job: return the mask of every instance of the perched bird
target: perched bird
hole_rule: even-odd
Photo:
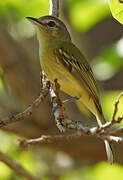
[[[45,74],[50,81],[53,82],[55,78],[57,78],[62,90],[71,96],[77,97],[79,102],[85,105],[96,117],[99,126],[100,126],[105,123],[105,120],[103,115],[101,106],[99,100],[99,93],[97,87],[96,82],[94,78],[93,73],[90,66],[78,48],[72,43],[70,35],[66,27],[62,21],[55,17],[49,16],[43,16],[38,19],[30,17],[26,18],[37,27],[37,34],[39,42],[39,49],[40,61],[41,67],[45,73]],[[112,165],[113,160],[113,156],[109,143],[105,139],[104,143],[105,143],[108,160]]]

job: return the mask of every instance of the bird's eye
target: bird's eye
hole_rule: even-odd
[[[56,25],[54,21],[50,21],[46,24],[50,27],[52,27],[56,26]]]

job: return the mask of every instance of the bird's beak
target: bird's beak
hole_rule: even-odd
[[[33,24],[39,27],[39,26],[43,26],[43,25],[41,22],[40,23],[38,19],[31,17],[26,17],[26,19],[27,19]]]

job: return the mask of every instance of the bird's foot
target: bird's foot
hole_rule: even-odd
[[[69,119],[65,119],[64,122],[65,122],[65,126],[70,129],[83,130],[84,127],[83,126],[81,122],[79,121],[73,121]]]
[[[67,119],[59,118],[56,120],[56,124],[61,133],[67,132],[66,131],[66,129],[70,129],[83,130],[84,127],[83,126],[81,122],[77,121],[73,121],[69,119],[65,118]]]
[[[56,120],[56,125],[61,133],[62,133],[66,132],[66,128],[64,124],[64,122],[59,119]]]

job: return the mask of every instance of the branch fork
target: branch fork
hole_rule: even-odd
[[[100,127],[95,127],[91,128],[83,126],[81,122],[77,121],[70,120],[65,114],[65,110],[63,106],[64,102],[61,101],[60,96],[60,86],[57,79],[54,80],[54,86],[52,83],[50,86],[50,93],[52,105],[52,112],[55,118],[56,124],[59,130],[63,133],[68,129],[72,129],[76,130],[75,133],[70,134],[52,135],[43,135],[40,137],[35,139],[25,140],[19,140],[20,144],[20,147],[25,149],[26,148],[31,145],[33,145],[39,143],[53,142],[55,140],[66,138],[66,139],[80,137],[84,135],[94,136],[104,141],[104,140],[108,140],[109,142],[122,143],[123,143],[123,138],[118,136],[113,136],[119,133],[123,132],[123,127],[117,128],[113,130],[108,130],[107,132],[107,129],[114,125],[114,124],[119,123],[123,120],[123,116],[121,116],[116,119],[116,115],[118,111],[118,106],[120,99],[123,95],[123,91],[116,100],[114,107],[114,111],[111,120]],[[69,102],[69,100],[64,101],[67,102]],[[73,99],[76,100],[76,98]]]

